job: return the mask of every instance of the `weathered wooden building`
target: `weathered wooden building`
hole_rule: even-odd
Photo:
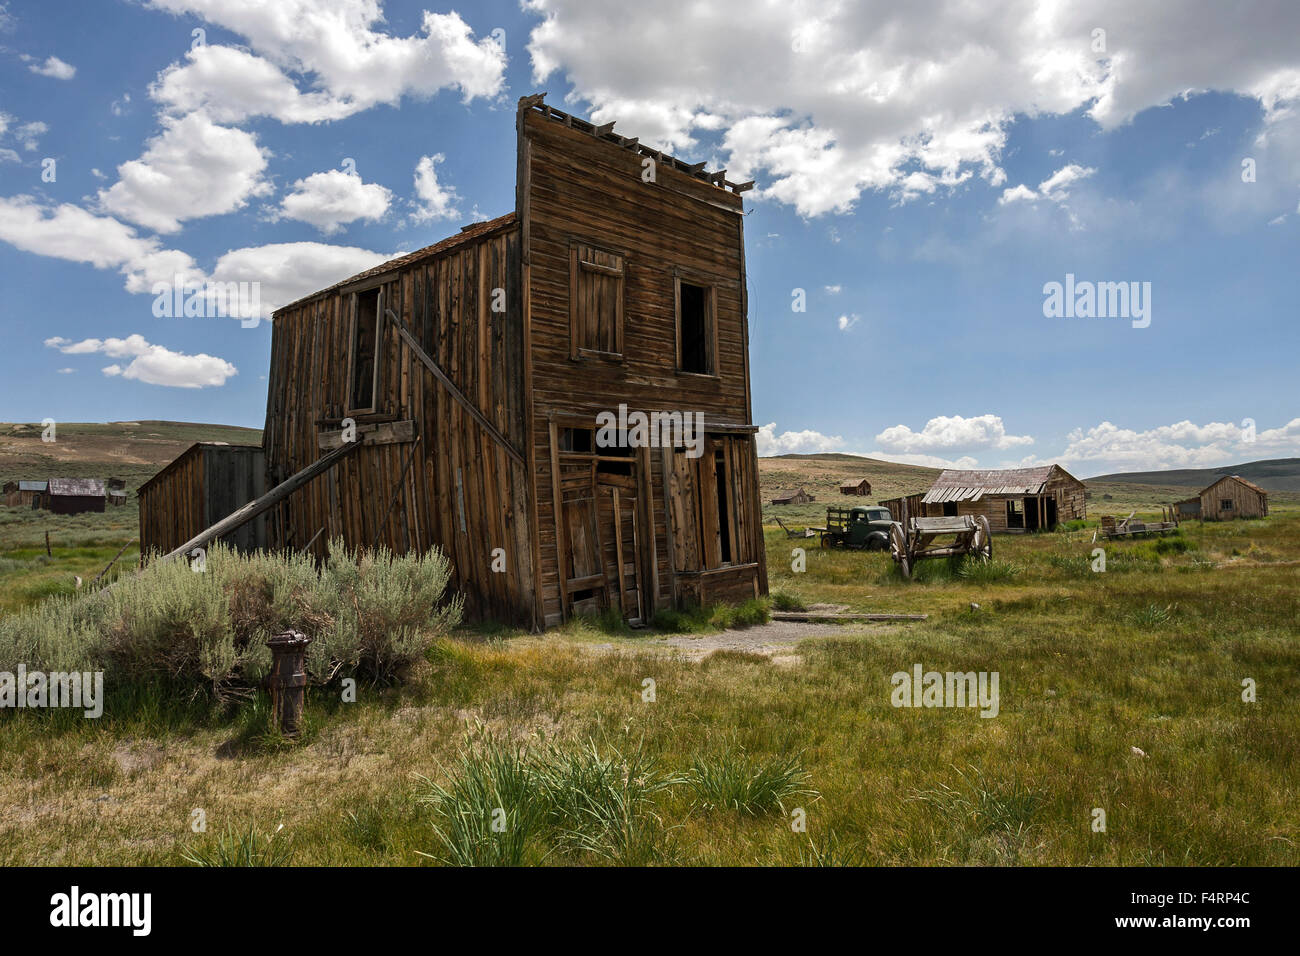
[[[1085,485],[1055,464],[1006,470],[944,470],[921,498],[924,514],[911,513],[912,518],[963,515],[985,515],[994,533],[1051,529],[1061,522],[1084,518],[1086,514]]]
[[[276,506],[267,523],[270,546],[323,552],[330,536],[364,548],[383,543],[399,553],[440,547],[450,559],[470,617],[496,617],[543,628],[584,610],[615,607],[628,619],[647,619],[656,609],[689,602],[743,599],[767,592],[749,379],[742,193],[746,187],[600,127],[549,107],[538,96],[521,99],[517,116],[516,210],[287,305],[275,312],[264,448],[268,487],[288,481],[334,450],[340,456]]]
[[[1219,479],[1201,491],[1197,496],[1175,503],[1179,516],[1198,518],[1202,520],[1231,520],[1237,518],[1249,518],[1266,517],[1268,513],[1268,494],[1266,490],[1247,480],[1235,475],[1228,475]]]
[[[771,505],[785,505],[811,503],[815,501],[815,497],[809,494],[801,487],[793,491],[779,493],[771,499]]]
[[[871,485],[868,479],[864,477],[859,479],[850,479],[841,483],[839,487],[840,495],[867,496],[871,494]]]
[[[261,445],[232,445],[221,442],[197,442],[142,485],[137,492],[139,500],[141,554],[170,552],[266,491],[265,459]],[[258,517],[220,540],[244,551],[267,546],[266,517]]]
[[[44,494],[48,486],[48,480],[20,480],[7,482],[2,487],[6,505],[12,507],[32,508],[37,505],[40,496]]]
[[[75,514],[87,512],[104,512],[106,494],[103,480],[84,478],[79,479],[61,478],[50,478],[46,491],[39,496],[40,508],[59,514]]]

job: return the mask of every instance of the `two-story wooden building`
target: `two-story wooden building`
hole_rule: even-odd
[[[660,607],[753,597],[767,591],[750,389],[742,199],[745,187],[632,140],[547,106],[540,95],[521,99],[517,116],[516,210],[285,306],[275,313],[264,448],[268,488],[286,481],[332,451],[356,446],[277,505],[267,524],[271,547],[323,550],[336,535],[352,546],[386,545],[399,553],[440,547],[450,559],[469,614],[549,627],[575,613],[616,606],[626,618],[646,620]]]

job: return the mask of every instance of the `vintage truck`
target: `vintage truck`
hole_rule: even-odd
[[[889,536],[892,519],[888,508],[881,506],[857,506],[847,509],[831,507],[827,509],[826,527],[811,529],[819,534],[821,547],[842,547],[859,550],[885,550],[889,548]]]

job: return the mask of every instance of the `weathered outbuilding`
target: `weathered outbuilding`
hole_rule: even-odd
[[[84,478],[80,479],[60,478],[53,478],[48,481],[48,488],[40,497],[40,506],[54,513],[65,514],[74,514],[88,512],[104,512],[106,495],[103,480]]]
[[[1174,503],[1180,516],[1198,518],[1202,520],[1230,520],[1238,518],[1255,518],[1268,516],[1268,492],[1254,483],[1235,475],[1228,475],[1217,480],[1193,497]]]
[[[920,500],[925,513],[914,517],[985,515],[993,532],[1047,530],[1061,522],[1084,518],[1086,514],[1085,485],[1057,465],[1053,464],[1026,468],[999,470],[944,470]]]
[[[868,479],[864,477],[859,479],[852,479],[842,482],[839,487],[840,494],[845,495],[866,496],[871,494],[871,485]]]
[[[3,487],[3,492],[6,506],[30,508],[36,506],[40,496],[44,494],[48,487],[48,481],[42,480],[20,480],[7,482]]]
[[[742,184],[640,145],[634,140],[549,107],[536,95],[518,104],[516,210],[284,306],[275,314],[264,442],[267,487],[304,479],[268,516],[268,546],[324,552],[328,538],[339,536],[351,547],[385,545],[400,553],[439,547],[449,556],[468,614],[546,627],[580,611],[613,607],[629,620],[647,620],[657,609],[684,603],[747,599],[767,590],[750,394],[743,232]],[[316,475],[303,473],[326,454],[346,449]]]
[[[222,442],[196,442],[138,489],[142,554],[169,552],[265,492],[265,457],[260,445],[232,445]],[[220,540],[242,550],[267,547],[266,518],[254,519]]]
[[[793,491],[780,493],[771,499],[771,505],[785,505],[809,503],[815,501],[815,497],[809,494],[802,488]]]

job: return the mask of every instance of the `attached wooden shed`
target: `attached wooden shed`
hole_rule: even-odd
[[[264,493],[266,486],[264,449],[256,445],[232,445],[220,442],[197,442],[140,487],[137,493],[140,503],[141,554],[169,552]],[[221,539],[242,551],[266,547],[268,542],[265,516],[248,523]]]
[[[1051,529],[1061,522],[1084,518],[1086,514],[1085,485],[1058,466],[1054,464],[1027,468],[1000,470],[944,470],[921,498],[924,514],[913,517],[985,515],[994,533]]]
[[[794,491],[782,493],[771,499],[771,505],[788,505],[809,503],[815,501],[815,497],[809,494],[801,487]]]
[[[75,514],[89,512],[104,512],[106,495],[103,479],[85,479],[53,478],[49,479],[47,491],[40,497],[41,507],[54,513],[63,514]]]
[[[1230,520],[1238,518],[1259,518],[1268,516],[1268,494],[1266,490],[1247,480],[1235,475],[1228,475],[1219,479],[1201,491],[1197,496],[1175,503],[1180,516],[1197,517],[1203,520]]]
[[[849,480],[840,484],[839,489],[840,494],[845,495],[868,496],[871,492],[871,485],[868,479],[864,477],[862,478]]]

